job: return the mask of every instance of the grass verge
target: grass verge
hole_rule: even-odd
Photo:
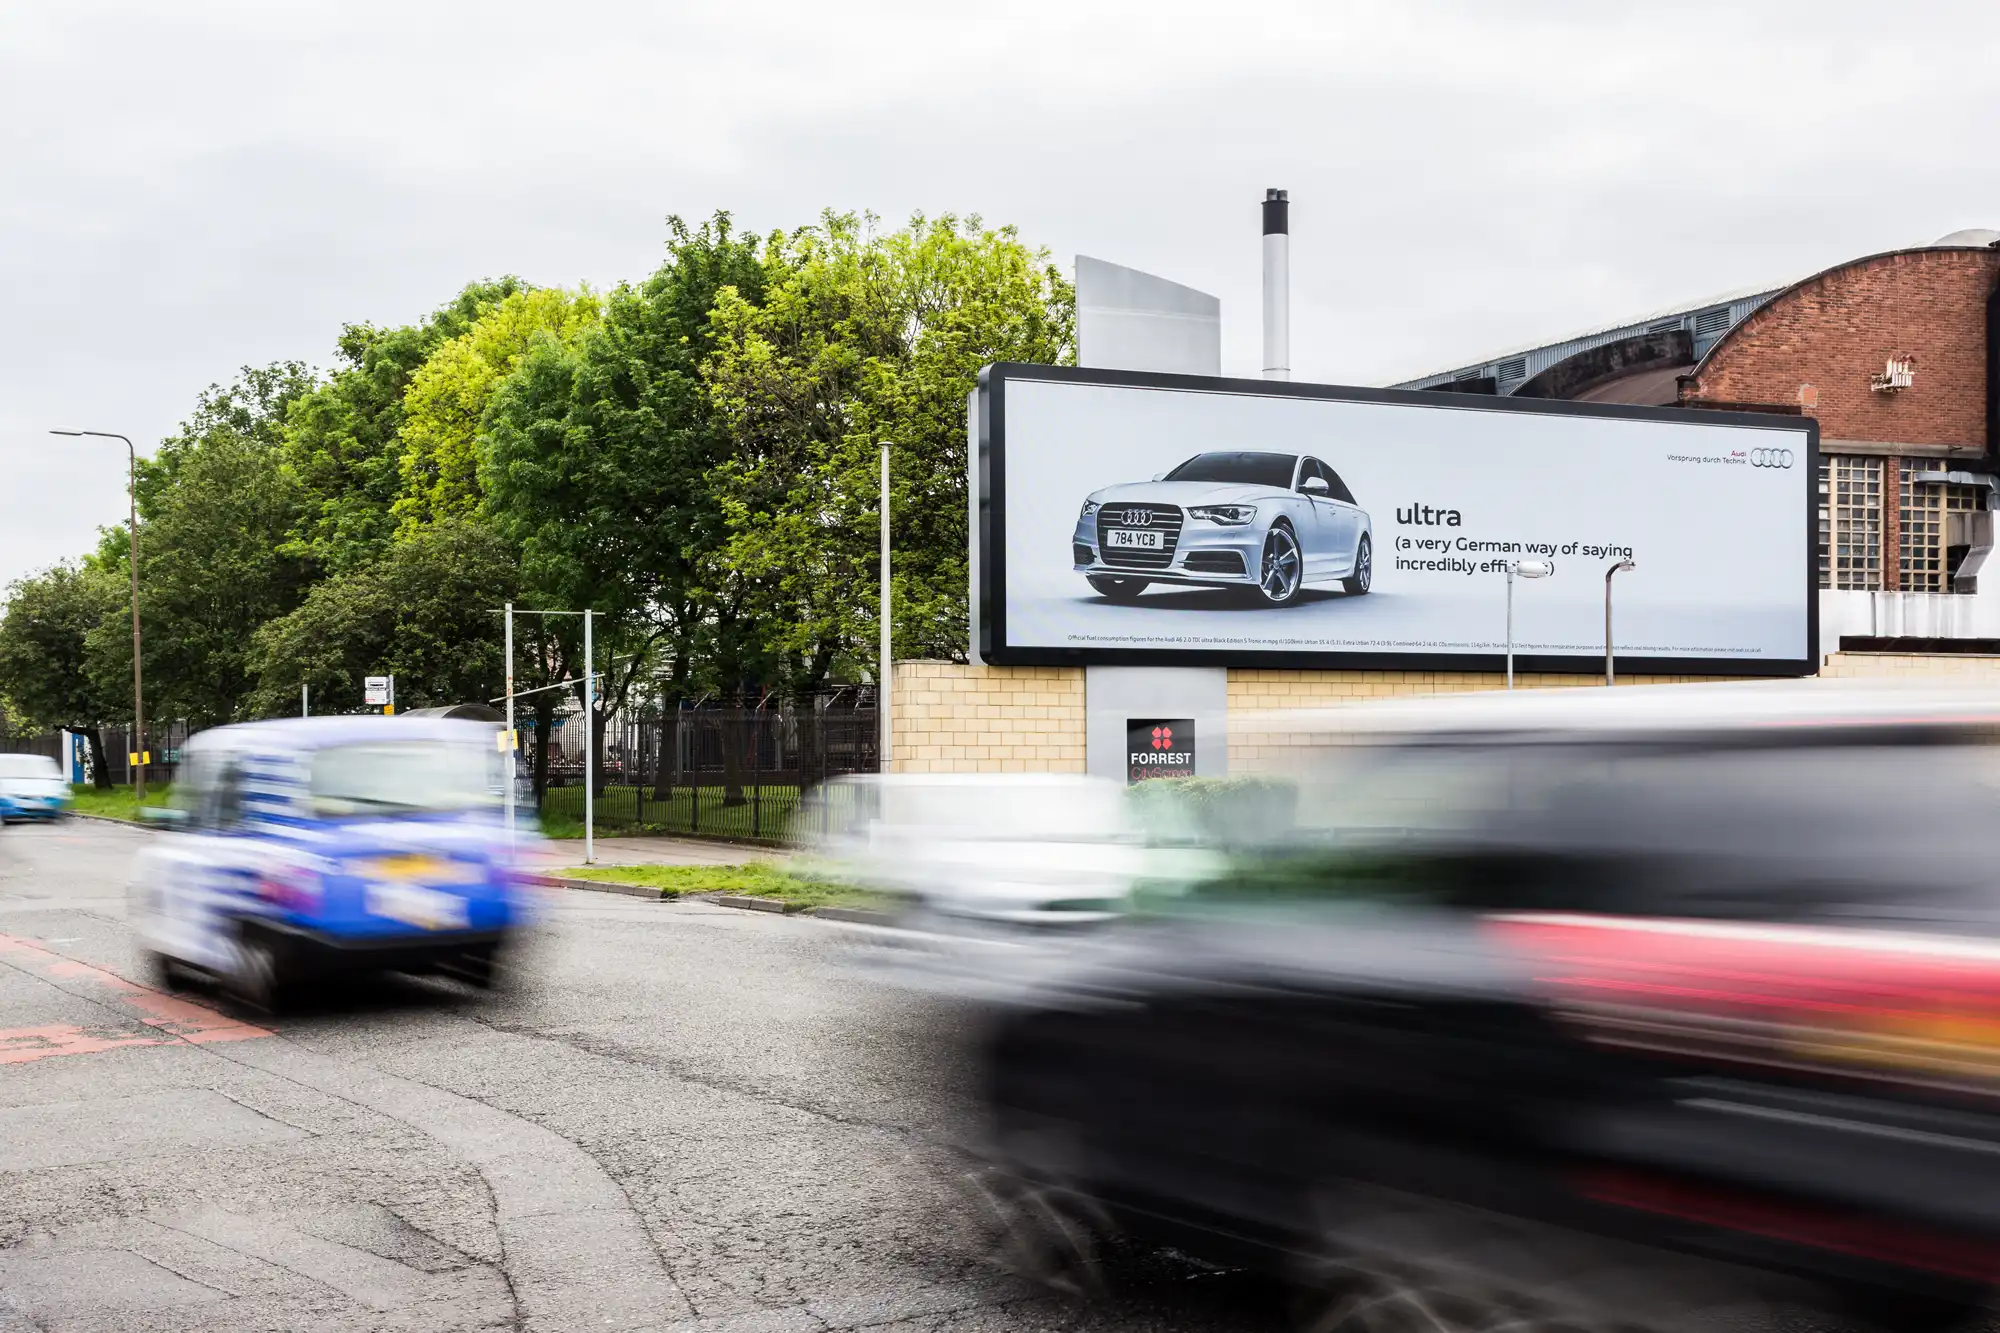
[[[87,785],[76,785],[72,793],[72,809],[74,813],[138,822],[140,805],[132,786],[116,786],[103,790]],[[171,792],[170,783],[153,783],[148,785],[145,804],[149,807],[167,805]]]
[[[740,865],[704,866],[646,865],[566,869],[558,873],[564,878],[639,885],[666,890],[679,895],[723,893],[774,899],[803,910],[827,906],[874,908],[887,907],[888,901],[882,895],[763,862]]]

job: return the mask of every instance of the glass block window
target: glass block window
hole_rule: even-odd
[[[1821,459],[1819,510],[1819,586],[1836,589],[1878,590],[1882,588],[1883,459],[1832,454]]]
[[[1979,510],[1985,506],[1986,488],[1942,483],[1919,483],[1914,479],[1918,473],[1937,470],[1937,465],[1918,460],[1902,462],[1900,469],[1899,504],[1901,525],[1900,546],[1900,588],[1905,592],[1950,592],[1946,545],[1948,540],[1946,514],[1955,511]]]

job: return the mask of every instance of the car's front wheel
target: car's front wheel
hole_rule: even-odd
[[[1130,602],[1136,600],[1149,584],[1145,579],[1092,575],[1087,577],[1091,587],[1099,594],[1115,602]]]
[[[292,976],[286,960],[271,942],[250,934],[239,942],[236,970],[228,979],[228,990],[238,1002],[264,1015],[276,1016],[284,1012],[292,996]]]
[[[1286,606],[1297,600],[1303,588],[1304,556],[1295,534],[1288,524],[1281,522],[1273,525],[1265,537],[1259,567],[1258,594],[1265,605]]]
[[[1352,573],[1342,580],[1343,590],[1350,595],[1362,595],[1369,592],[1372,582],[1372,541],[1370,535],[1363,533],[1358,545]]]

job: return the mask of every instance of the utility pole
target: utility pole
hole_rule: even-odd
[[[583,611],[584,649],[584,718],[586,727],[584,765],[584,808],[586,864],[594,864],[594,741],[596,724],[595,715],[595,681],[593,643],[593,612],[588,609]]]
[[[310,717],[309,704],[309,685],[301,684],[301,717],[306,718]]]
[[[893,679],[891,611],[892,607],[890,502],[890,443],[883,440],[880,444],[880,627],[878,696],[879,726],[879,771],[886,773],[893,771],[893,732],[892,699]]]
[[[142,645],[139,594],[136,506],[136,450],[129,438],[117,433],[57,429],[49,433],[64,436],[116,439],[124,443],[128,450],[128,530],[130,549],[131,613],[134,696],[134,721],[132,745],[135,799],[141,806],[145,801],[145,762],[151,758],[145,744],[142,671]]]
[[[506,755],[505,827],[510,845],[515,841],[516,821],[516,767],[513,626],[513,605],[510,600],[504,607],[504,634],[505,734],[502,747]]]

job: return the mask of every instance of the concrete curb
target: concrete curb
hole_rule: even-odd
[[[160,831],[157,826],[134,820],[72,811],[66,817],[70,818],[105,823],[151,832]]]
[[[892,914],[878,910],[861,908],[831,906],[814,909],[809,914],[818,919],[878,926],[894,925],[895,918]]]
[[[550,877],[549,882],[560,888],[610,893],[650,900],[665,901],[677,900],[682,896],[679,891],[657,887],[624,882]]]
[[[561,888],[618,894],[650,901],[698,901],[735,909],[787,915],[805,916],[825,920],[877,926],[894,925],[895,919],[892,914],[872,909],[832,906],[804,909],[777,899],[722,893],[683,893],[677,890],[613,881],[589,880],[550,876],[545,882]]]
[[[703,895],[703,901],[721,906],[746,910],[787,914],[795,914],[800,910],[794,905],[775,899],[728,894]]]

